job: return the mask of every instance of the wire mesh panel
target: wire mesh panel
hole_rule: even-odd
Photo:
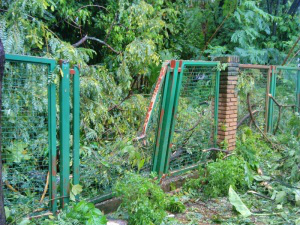
[[[5,71],[3,79],[2,100],[2,151],[5,204],[7,207],[11,208],[14,214],[14,207],[21,207],[25,205],[37,208],[42,204],[39,203],[46,185],[49,168],[48,143],[48,99],[47,95],[48,75],[49,65],[14,62],[7,62],[5,65]]]
[[[238,126],[245,124],[250,121],[250,117],[248,107],[249,103],[251,104],[252,112],[255,118],[257,124],[261,129],[266,131],[266,120],[267,116],[266,112],[268,101],[267,103],[268,83],[269,75],[271,71],[269,66],[249,65],[240,65],[239,75],[238,80],[238,86],[239,90],[238,95]],[[250,102],[247,101],[247,93],[251,94],[249,98]]]
[[[299,72],[298,68],[293,68],[277,67],[274,71],[275,80],[276,84],[273,97],[272,99],[274,103],[272,116],[273,124],[272,130],[274,134],[282,132],[285,132],[287,127],[293,127],[290,126],[298,115],[298,98],[297,94],[299,86],[297,88]]]
[[[203,162],[207,159],[209,152],[203,152],[203,150],[211,148],[215,146],[214,135],[214,127],[216,118],[214,116],[215,109],[214,105],[216,90],[216,67],[198,66],[187,66],[184,67],[183,71],[180,75],[182,76],[182,80],[178,103],[178,111],[177,111],[175,127],[172,140],[171,155],[169,161],[169,169],[172,171],[181,169],[198,163]]]

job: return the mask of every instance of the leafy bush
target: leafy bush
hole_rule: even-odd
[[[184,212],[186,208],[184,204],[176,197],[171,197],[167,199],[166,208],[167,211],[174,213],[182,213]]]
[[[123,179],[116,184],[115,189],[116,195],[122,199],[121,209],[122,207],[128,213],[129,219],[129,224],[141,225],[148,224],[161,224],[166,215],[165,209],[166,205],[165,198],[166,198],[165,194],[159,186],[152,180],[133,173],[127,173]]]
[[[58,216],[59,217],[50,216],[50,219],[41,218],[34,220],[24,219],[18,224],[27,225],[27,224],[34,225],[57,225],[55,224],[64,225],[78,224],[91,225],[103,225],[107,224],[107,219],[99,209],[95,208],[94,204],[86,202],[87,201],[80,201],[80,202],[76,204],[72,207],[71,205],[65,210],[61,212]]]
[[[231,156],[225,160],[219,159],[215,162],[208,164],[206,172],[202,169],[200,171],[200,178],[196,180],[200,183],[206,183],[203,187],[203,191],[205,195],[209,197],[213,197],[226,196],[230,185],[236,189],[243,190],[247,189],[247,183],[245,179],[245,173],[244,169],[245,161],[241,157]],[[195,181],[191,183],[195,185]]]

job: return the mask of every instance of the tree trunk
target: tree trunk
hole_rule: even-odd
[[[294,0],[288,12],[288,14],[292,15],[293,17],[295,15],[297,11],[300,6],[300,0]]]
[[[2,130],[2,125],[1,120],[2,112],[2,82],[4,70],[5,56],[4,48],[2,42],[0,38],[0,223],[1,225],[5,225],[6,223],[5,211],[4,206],[3,184],[2,179],[2,147],[2,136],[1,138]]]
[[[275,10],[275,14],[273,15],[277,16],[279,12],[280,4],[280,0],[277,0],[277,4]],[[273,25],[273,33],[272,31],[274,37],[276,35],[277,25],[277,24],[274,20]]]

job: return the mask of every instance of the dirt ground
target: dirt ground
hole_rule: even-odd
[[[235,218],[238,216],[233,209],[232,205],[231,205],[226,197],[224,198],[213,199],[205,201],[205,202],[199,199],[190,199],[185,203],[186,207],[186,211],[184,213],[176,214],[175,217],[180,223],[185,224],[205,225],[212,224],[240,224],[236,222],[230,222],[230,219]],[[256,225],[268,224],[260,220],[263,218],[258,218],[253,216],[249,218],[250,224],[258,224]]]

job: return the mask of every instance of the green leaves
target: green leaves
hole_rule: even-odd
[[[23,160],[28,160],[31,158],[30,155],[30,154],[26,149],[28,145],[29,144],[27,144],[23,142],[16,141],[7,148],[8,153],[5,154],[7,154],[7,158],[8,162],[13,163],[11,162],[19,163]]]
[[[122,199],[121,209],[123,209],[128,213],[129,217],[129,223],[132,224],[142,225],[145,224],[155,224],[160,225],[166,214],[165,210],[166,206],[165,200],[166,196],[158,184],[152,180],[133,173],[127,173],[123,179],[117,183],[115,187],[116,195]],[[182,206],[174,203],[172,209],[176,208],[177,211],[178,208],[182,209]]]
[[[76,219],[80,224],[91,225],[103,225],[107,224],[107,222],[106,218],[100,210],[96,208],[95,207],[92,203],[84,202],[86,201],[81,201],[72,208],[69,211],[66,215],[67,218]]]
[[[71,201],[75,201],[76,200],[75,197],[83,191],[81,190],[83,190],[81,185],[77,184],[78,185],[72,185],[71,191],[70,194],[70,199]]]
[[[235,208],[243,217],[247,217],[251,215],[252,214],[245,204],[242,201],[239,196],[234,190],[231,185],[229,188],[228,196],[229,194],[229,200],[230,202]]]

